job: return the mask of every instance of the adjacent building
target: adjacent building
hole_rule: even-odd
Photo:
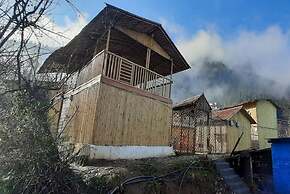
[[[251,125],[257,124],[251,116],[242,106],[237,106],[235,107],[225,107],[225,108],[213,111],[213,120],[211,128],[219,126],[223,132],[220,134],[225,136],[224,149],[222,150],[226,153],[231,153],[232,151],[236,151],[247,150],[252,148],[251,135]]]
[[[252,124],[251,127],[251,131],[252,147],[259,149],[269,148],[270,144],[268,143],[268,139],[277,137],[278,135],[277,111],[278,106],[272,100],[268,99],[257,99],[255,100],[243,102],[234,106],[242,106],[252,117],[255,120],[256,124]]]
[[[197,95],[184,100],[178,103],[173,106],[173,123],[172,127],[171,140],[174,147],[176,151],[180,152],[193,153],[201,153],[208,152],[207,145],[208,128],[211,116],[211,107],[203,93],[202,95]]]
[[[204,94],[201,94],[182,101],[173,106],[173,120],[171,136],[171,141],[176,151],[184,153],[230,153],[233,151],[240,151],[260,148],[262,149],[266,147],[266,145],[262,138],[274,136],[271,132],[276,129],[273,123],[275,123],[275,107],[270,100],[269,103],[260,100],[258,104],[258,108],[254,109],[248,103],[243,103],[233,106],[216,109],[212,109]],[[256,134],[253,131],[255,127],[259,128],[260,132]],[[253,111],[257,110],[258,114]],[[259,119],[257,121],[257,114]]]

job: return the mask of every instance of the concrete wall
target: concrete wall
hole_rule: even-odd
[[[168,146],[106,146],[88,145],[84,145],[80,144],[76,146],[81,148],[81,152],[80,150],[80,155],[84,155],[84,156],[88,157],[89,160],[102,159],[114,160],[119,159],[138,159],[152,157],[159,157],[174,156],[175,154],[173,148]]]

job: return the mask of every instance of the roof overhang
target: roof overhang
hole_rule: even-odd
[[[212,109],[204,94],[202,93],[203,94],[193,96],[182,101],[178,103],[173,106],[173,110],[180,110],[185,109],[190,107],[193,108],[194,106],[199,100],[204,99],[204,100],[208,106],[211,111]]]
[[[39,72],[44,72],[51,71],[58,72],[56,70],[68,65],[79,68],[83,67],[92,58],[95,53],[95,47],[99,41],[104,41],[104,37],[110,27],[115,27],[134,30],[135,31],[152,37],[154,41],[162,48],[158,48],[167,59],[169,56],[173,63],[173,74],[190,68],[189,64],[188,64],[166,32],[160,24],[128,12],[119,8],[106,4],[106,6],[91,22],[84,27],[80,33],[69,42],[66,46],[62,47],[51,54],[45,61]]]

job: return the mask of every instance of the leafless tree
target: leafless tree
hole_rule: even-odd
[[[58,33],[49,30],[41,20],[48,14],[56,0],[0,0],[0,80],[1,84],[0,93],[0,179],[0,193],[82,193],[81,181],[73,173],[69,168],[69,163],[72,159],[71,155],[62,155],[58,149],[58,143],[51,134],[51,128],[48,116],[48,110],[51,105],[46,95],[46,90],[40,86],[43,80],[38,80],[36,74],[36,68],[39,58],[43,53],[41,45],[42,44],[30,41],[33,39],[37,40],[40,36],[48,36],[52,33]],[[32,76],[26,73],[27,71],[32,72]],[[65,2],[71,3],[67,0],[62,0]]]
[[[29,41],[31,37],[36,35],[38,29],[42,27],[38,25],[39,21],[44,15],[54,0],[19,0],[11,1],[1,0],[0,5],[0,16],[1,20],[0,29],[1,29],[0,36],[0,50],[1,68],[1,72],[2,78],[11,79],[17,79],[17,87],[20,88],[22,87],[22,81],[26,81],[23,75],[23,66],[35,58],[39,53],[32,51],[37,46],[29,46]],[[17,77],[12,77],[14,73]]]

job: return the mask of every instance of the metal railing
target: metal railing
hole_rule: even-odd
[[[172,81],[164,76],[161,75],[151,70],[137,64],[113,53],[107,51],[106,54],[102,74],[106,77],[137,88],[141,89],[153,94],[168,98],[170,98],[171,88]]]

